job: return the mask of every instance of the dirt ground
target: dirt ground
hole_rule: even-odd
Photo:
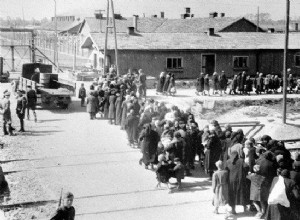
[[[109,124],[104,120],[98,120],[90,121],[85,108],[81,108],[78,100],[74,98],[69,110],[37,110],[38,122],[34,124],[33,120],[25,121],[26,132],[13,137],[1,136],[1,140],[5,143],[4,149],[0,149],[0,159],[2,168],[7,173],[6,178],[9,184],[10,196],[3,199],[2,205],[21,204],[17,207],[5,212],[6,219],[48,219],[56,209],[61,190],[74,192],[75,197],[76,219],[140,219],[144,217],[155,220],[164,218],[183,219],[224,219],[224,215],[216,215],[212,214],[211,197],[212,199],[211,184],[201,168],[197,165],[192,177],[186,177],[183,181],[184,190],[179,192],[174,189],[170,195],[166,189],[160,190],[155,189],[156,182],[155,173],[138,165],[138,161],[141,155],[138,149],[132,149],[126,145],[126,134],[117,127]],[[299,111],[289,108],[288,125],[281,125],[280,107],[276,106],[246,106],[215,115],[213,110],[203,113],[204,117],[198,117],[200,127],[205,125],[212,119],[217,119],[220,123],[239,122],[244,122],[243,125],[237,124],[234,129],[243,128],[248,137],[252,136],[257,138],[263,134],[269,134],[273,137],[279,139],[299,137],[300,116]],[[157,100],[177,105],[184,110],[194,104],[195,99],[207,99],[211,101],[221,99],[232,99],[232,97],[198,97],[188,90],[179,90],[176,97],[157,97],[152,89],[148,95]],[[235,219],[253,219],[254,213],[247,212],[246,214],[239,213]],[[18,129],[18,121],[14,114],[15,104],[12,97],[13,124]],[[0,93],[9,85],[1,84]],[[29,202],[37,202],[33,204],[25,204]],[[244,99],[239,96],[234,99]],[[255,100],[255,95],[250,98]]]

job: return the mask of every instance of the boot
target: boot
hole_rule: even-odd
[[[13,129],[10,123],[9,126],[8,131],[10,136],[14,136]]]
[[[6,124],[3,124],[3,129],[4,135],[8,135],[9,134],[6,127]]]
[[[19,132],[25,132],[24,127],[24,120],[22,119],[20,119],[20,128]]]

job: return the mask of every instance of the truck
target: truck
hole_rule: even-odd
[[[22,71],[19,83],[19,88],[23,90],[27,91],[29,86],[36,91],[38,98],[37,104],[39,105],[44,109],[51,109],[55,108],[64,109],[68,109],[68,107],[71,102],[71,96],[75,95],[76,84],[68,80],[60,79],[58,73],[52,73],[52,65],[45,64],[41,63],[28,63],[22,65]],[[39,69],[39,72],[34,70]]]

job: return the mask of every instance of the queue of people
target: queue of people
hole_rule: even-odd
[[[278,92],[282,92],[283,80],[276,75],[268,74],[264,76],[264,74],[258,72],[254,78],[252,78],[244,71],[234,76],[230,81],[223,70],[220,75],[215,72],[210,79],[209,75],[201,73],[199,78],[197,79],[196,88],[196,95],[213,95],[217,94],[221,95],[226,94],[226,91],[229,90],[229,95],[249,95],[253,92],[258,95],[263,93],[268,94],[277,94]],[[289,93],[298,93],[300,90],[300,80],[296,80],[291,73],[291,69],[288,69],[288,74],[287,85]]]

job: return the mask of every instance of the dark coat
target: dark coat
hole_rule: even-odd
[[[115,95],[110,95],[109,98],[109,107],[108,118],[111,119],[115,119],[116,109],[115,105],[116,97]]]
[[[217,75],[213,75],[212,78],[212,82],[213,90],[218,90],[219,88],[218,89],[219,85],[219,79]]]
[[[159,77],[157,86],[157,90],[155,91],[159,92],[163,92],[163,88],[165,81],[166,77],[164,75],[163,77]]]
[[[237,78],[234,78],[231,83],[231,88],[229,89],[233,90],[236,90],[238,86],[238,83]]]
[[[79,95],[78,93],[79,96],[77,97],[81,98],[85,98],[86,96],[86,89],[83,87],[82,86],[79,90]]]
[[[128,101],[123,101],[122,103],[121,110],[122,108],[121,123],[121,128],[124,129],[125,129],[125,125],[128,111],[127,106],[128,105]]]
[[[220,77],[219,86],[220,84],[220,89],[222,90],[226,90],[227,86],[228,80],[225,74],[222,74]]]
[[[89,113],[93,113],[97,112],[98,106],[98,101],[96,97],[92,95],[90,95],[87,99],[87,112]]]
[[[204,90],[204,77],[202,76],[200,76],[199,80],[198,78],[197,87],[197,91],[199,92],[203,92]]]
[[[251,79],[247,79],[246,82],[245,91],[247,92],[251,92],[252,90],[252,80]]]
[[[148,134],[145,128],[141,133],[139,137],[139,141],[141,141],[141,149],[143,156],[143,162],[145,165],[149,165],[149,163],[153,163],[154,162],[157,150],[158,143],[159,141],[159,136],[157,132],[153,130],[150,130],[150,132]]]
[[[219,160],[220,160],[222,153],[222,146],[220,140],[216,134],[210,136],[209,138],[206,146],[205,157],[205,162],[204,164],[206,172],[210,172],[216,170],[217,170],[215,163]]]
[[[139,117],[135,115],[130,115],[126,118],[125,127],[128,137],[128,139],[130,143],[134,142],[138,142],[138,129]]]
[[[249,203],[249,199],[247,195],[246,180],[246,172],[247,172],[245,168],[246,166],[243,159],[234,157],[236,158],[234,158],[229,159],[226,163],[226,167],[229,172],[229,204],[230,206],[239,205],[246,205]]]
[[[163,92],[167,92],[168,88],[169,88],[170,80],[171,77],[166,77],[164,83],[163,88]]]
[[[117,97],[115,102],[116,114],[116,125],[121,125],[122,113],[122,104],[123,98],[124,97],[121,96]]]

